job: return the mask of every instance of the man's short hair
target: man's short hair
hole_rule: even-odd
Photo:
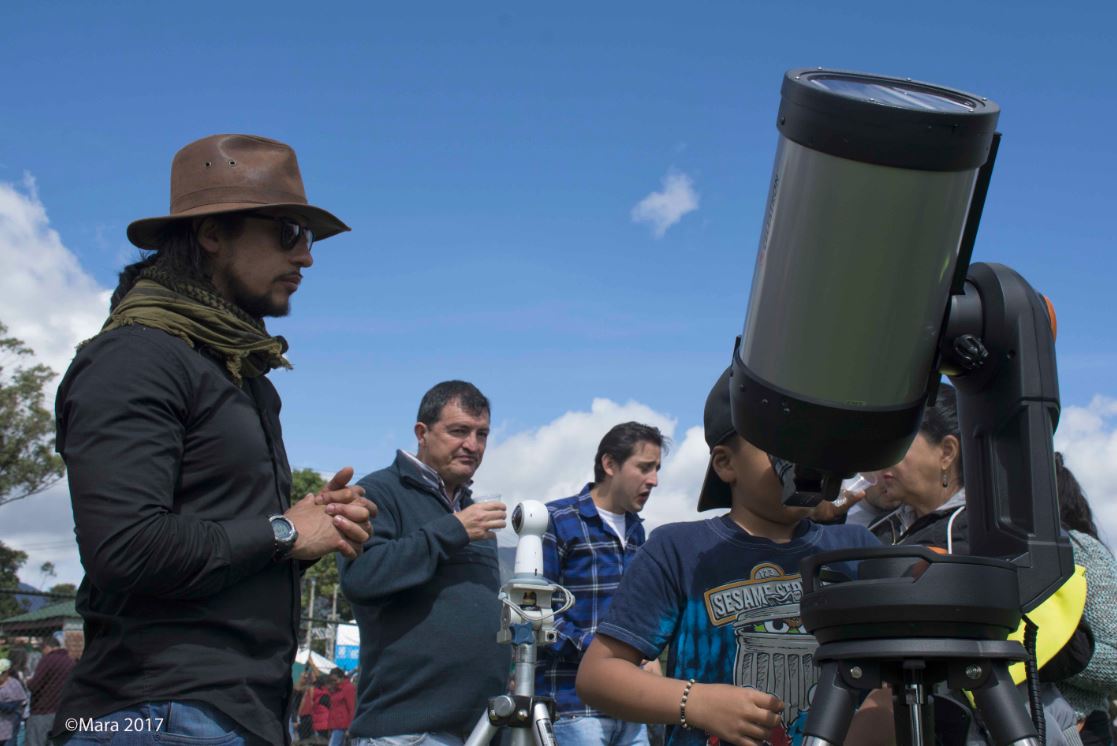
[[[429,427],[433,425],[440,419],[443,408],[454,401],[468,414],[475,417],[490,413],[490,401],[471,383],[459,380],[451,380],[438,383],[424,394],[418,410],[417,421]]]
[[[594,474],[595,482],[599,483],[605,479],[606,475],[602,461],[606,455],[610,456],[616,464],[620,465],[633,455],[638,445],[642,442],[650,443],[660,448],[663,456],[666,456],[670,443],[657,427],[631,421],[614,426],[609,430],[600,442],[594,462]]]

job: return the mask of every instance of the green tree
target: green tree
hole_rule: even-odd
[[[48,592],[52,594],[56,594],[61,596],[65,595],[72,596],[76,595],[77,587],[71,583],[58,583],[49,588]]]
[[[28,367],[21,364],[32,352],[21,340],[7,336],[7,327],[0,321],[0,506],[35,494],[51,486],[61,478],[64,472],[63,461],[54,451],[54,424],[52,415],[44,406],[44,389],[54,376],[53,370],[41,364]]]
[[[332,614],[335,589],[337,589],[337,616],[342,622],[352,618],[352,610],[349,603],[340,592],[339,585],[340,581],[336,553],[330,553],[316,562],[304,573],[301,608],[303,618],[309,617],[318,620],[328,620]],[[295,501],[310,493],[317,493],[325,486],[326,480],[322,475],[312,469],[301,469],[293,471],[292,478],[291,500]],[[325,654],[327,650],[327,643],[326,639],[315,638],[312,642],[312,649],[316,652]],[[314,608],[310,610],[310,590],[312,582],[314,586]],[[323,629],[325,621],[314,621],[315,629]],[[299,642],[305,642],[305,626]]]
[[[16,590],[19,585],[18,571],[27,560],[27,553],[10,548],[0,542],[0,590]],[[0,592],[0,619],[8,617],[26,611],[26,605],[20,602],[12,593]]]

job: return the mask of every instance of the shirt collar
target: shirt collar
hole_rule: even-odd
[[[415,456],[399,448],[397,452],[397,461],[402,475],[424,484],[443,497],[452,505],[460,499],[471,495],[471,486],[474,480],[469,480],[458,488],[453,496],[449,495],[444,482],[439,474],[430,466],[422,462]]]

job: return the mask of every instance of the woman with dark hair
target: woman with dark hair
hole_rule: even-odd
[[[955,388],[945,383],[940,386],[935,403],[927,407],[918,433],[903,460],[894,466],[877,472],[878,484],[889,501],[898,501],[900,506],[868,527],[886,544],[903,543],[939,546],[955,552],[964,551],[967,541],[964,477]]]
[[[1117,563],[1113,555],[1099,539],[1091,508],[1074,474],[1066,467],[1062,453],[1056,453],[1056,474],[1061,520],[1071,539],[1075,562],[1086,569],[1087,595],[1083,618],[1093,635],[1094,652],[1087,666],[1082,671],[1057,684],[1064,696],[1074,709],[1079,722],[1084,746],[1108,746],[1112,744],[1108,720],[1109,700],[1117,695],[1117,622],[1112,614],[1117,607]]]
[[[315,680],[315,684],[312,693],[313,702],[312,713],[312,723],[315,734],[324,741],[329,738],[329,711],[331,700],[329,689],[329,675],[320,673]]]
[[[884,543],[921,545],[943,550],[950,554],[968,553],[965,486],[956,390],[945,383],[940,385],[935,402],[926,408],[919,432],[901,463],[876,473],[887,498],[901,500],[900,507],[869,527]],[[968,702],[962,697],[940,696],[936,701],[936,718],[938,731],[943,743],[964,742],[948,740],[947,731],[967,743],[980,742],[973,719],[959,717],[958,712],[968,712]],[[1047,744],[1074,744],[1074,723],[1070,705],[1054,686],[1041,684],[1047,732]],[[1073,657],[1077,649],[1067,651],[1065,664],[1072,670],[1081,670],[1086,659]],[[963,721],[968,723],[964,733],[956,730]],[[951,702],[958,708],[952,711]]]

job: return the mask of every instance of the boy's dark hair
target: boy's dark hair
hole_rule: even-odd
[[[459,380],[451,380],[438,383],[424,394],[419,406],[417,421],[429,427],[434,425],[440,418],[443,408],[454,401],[469,415],[477,417],[491,412],[490,402],[472,383]]]
[[[641,442],[648,442],[660,448],[665,458],[670,442],[658,428],[637,422],[629,421],[615,426],[608,431],[600,442],[594,462],[594,479],[597,484],[606,478],[602,459],[608,454],[618,466],[631,457]]]
[[[1065,466],[1063,453],[1055,452],[1055,472],[1061,522],[1065,529],[1071,529],[1085,533],[1100,541],[1090,505],[1082,488],[1071,470]]]
[[[143,270],[156,267],[176,277],[197,282],[208,282],[209,278],[205,268],[204,251],[198,240],[194,222],[190,220],[179,220],[167,224],[160,233],[158,250],[141,255],[141,260],[124,267],[118,277],[118,285],[109,301],[111,312],[135,284]],[[241,213],[211,215],[222,235],[234,238],[243,231],[245,215]]]
[[[957,395],[954,387],[943,382],[939,387],[935,402],[926,406],[920,427],[920,431],[931,444],[940,445],[947,435],[953,435],[958,441],[959,446],[956,461],[959,485],[964,487],[965,483],[960,429],[957,411]]]

